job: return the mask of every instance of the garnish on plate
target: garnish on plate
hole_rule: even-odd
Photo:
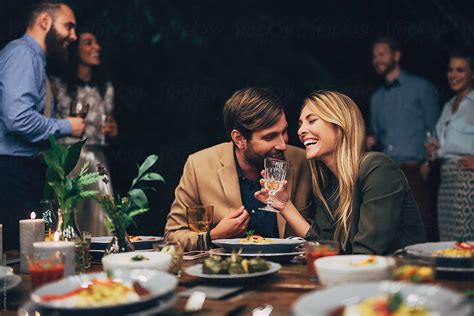
[[[131,258],[132,261],[141,261],[148,260],[150,259],[142,255],[137,255]]]
[[[372,255],[368,257],[368,258],[356,261],[351,262],[350,265],[353,266],[365,266],[372,265],[376,263],[377,263],[377,257]]]
[[[474,256],[474,245],[470,243],[465,241],[459,240],[454,243],[453,247],[445,249],[435,251],[431,254],[444,257],[470,257]]]
[[[239,242],[244,243],[274,243],[274,241],[269,239],[267,239],[262,236],[255,234],[254,235],[255,230],[249,230],[245,232],[246,236],[247,237],[239,239]]]

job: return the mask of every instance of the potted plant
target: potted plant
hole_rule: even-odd
[[[164,182],[163,178],[160,174],[149,171],[159,158],[157,155],[151,155],[146,158],[142,165],[138,166],[138,173],[137,177],[133,179],[132,184],[126,195],[122,197],[118,194],[114,196],[110,194],[105,194],[98,197],[103,210],[107,216],[106,221],[106,226],[114,236],[106,249],[105,254],[133,251],[135,250],[127,234],[127,229],[134,221],[134,217],[148,211],[148,200],[144,190],[151,188],[142,185],[147,182],[152,181],[159,181]],[[103,166],[98,165],[98,169],[104,183],[108,185],[109,181],[107,173]]]

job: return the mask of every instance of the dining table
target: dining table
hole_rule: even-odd
[[[191,314],[196,315],[252,315],[252,310],[269,304],[273,306],[271,316],[290,315],[292,306],[300,297],[312,291],[317,291],[325,288],[318,281],[310,278],[305,262],[304,257],[298,257],[288,262],[282,263],[282,267],[277,273],[244,282],[237,282],[230,285],[238,288],[236,291],[219,299],[206,299],[202,309]],[[21,283],[3,294],[0,316],[17,315],[17,310],[29,301],[31,294],[33,290],[30,275],[21,273],[19,263],[12,263],[15,274],[21,275]],[[222,284],[216,284],[187,274],[183,272],[180,277],[177,289],[177,297],[168,309],[159,313],[161,315],[191,315],[185,311],[185,305],[188,298],[178,295],[186,291],[190,292],[197,286],[210,286],[218,291]],[[458,293],[469,296],[472,301],[474,289],[474,272],[439,272],[431,283],[450,289]],[[102,266],[100,262],[93,262],[91,267],[84,272],[88,273],[102,271]],[[204,259],[200,258],[192,261],[183,261],[183,271],[188,267],[201,263]],[[13,258],[19,254],[13,251],[7,252],[7,258]],[[228,283],[223,285],[230,286]],[[38,316],[42,314],[34,314]]]

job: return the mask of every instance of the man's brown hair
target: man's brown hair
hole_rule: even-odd
[[[283,104],[278,96],[272,91],[268,89],[253,87],[249,87],[235,92],[225,103],[223,111],[224,122],[227,133],[230,134],[233,129],[238,130],[246,139],[250,139],[253,132],[270,127],[277,123],[284,110]]]

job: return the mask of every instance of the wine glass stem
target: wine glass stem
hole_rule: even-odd
[[[206,242],[204,237],[204,233],[198,233],[197,250],[200,251],[206,251],[207,249],[207,247]]]
[[[274,193],[273,195],[270,191],[269,194],[267,201],[267,205],[271,207],[273,205],[274,197]]]

